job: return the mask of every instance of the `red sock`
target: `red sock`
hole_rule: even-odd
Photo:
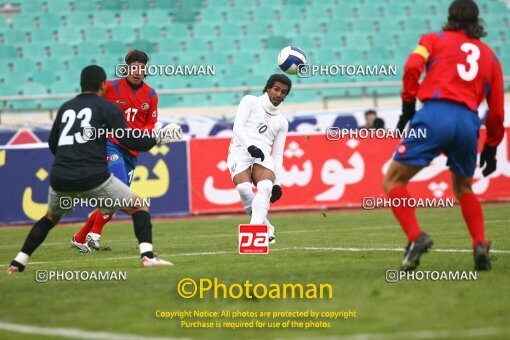
[[[473,241],[473,249],[479,242],[483,242],[487,247],[488,245],[485,239],[484,230],[483,212],[479,201],[476,195],[471,192],[463,194],[460,198],[460,202],[463,216],[466,222]]]
[[[410,243],[416,240],[420,234],[421,230],[418,224],[414,207],[407,207],[402,205],[398,207],[392,207],[392,211],[399,222],[402,228],[406,234]],[[406,187],[402,185],[397,185],[389,192],[388,196],[393,199],[394,198],[407,199],[411,198],[411,197]]]
[[[81,243],[85,243],[86,237],[86,236],[90,231],[94,224],[95,219],[98,214],[101,216],[100,212],[96,209],[89,217],[85,225],[81,228],[79,232],[75,234],[75,241]]]
[[[100,213],[96,216],[94,224],[90,232],[95,233],[101,235],[102,233],[103,227],[113,218],[113,214],[107,215],[103,215]]]

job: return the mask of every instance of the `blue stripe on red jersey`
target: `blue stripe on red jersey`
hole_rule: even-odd
[[[118,84],[118,80],[113,80],[112,83],[118,95],[119,94],[120,96],[120,89]]]
[[[427,73],[428,71],[432,65],[433,64],[442,58],[435,58],[431,60],[426,64],[426,69]]]
[[[485,95],[487,98],[488,93],[489,95],[490,89],[490,83],[488,79],[486,77],[485,82]]]

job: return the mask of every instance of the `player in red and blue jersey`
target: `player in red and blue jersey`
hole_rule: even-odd
[[[146,53],[138,50],[131,50],[125,57],[127,77],[107,82],[104,98],[118,106],[122,111],[129,128],[152,131],[158,117],[158,97],[154,89],[144,82],[144,68],[149,59]],[[109,172],[129,186],[132,182],[139,152],[125,148],[114,138],[110,138],[107,142],[107,156]],[[104,225],[112,219],[113,215],[102,215],[97,209],[89,218],[87,222],[83,227],[71,240],[71,244],[83,252],[90,252],[90,247],[98,250],[102,249],[99,244]]]
[[[489,109],[485,122],[488,134],[479,160],[485,177],[496,170],[496,149],[504,136],[504,86],[501,66],[495,54],[480,38],[486,35],[478,17],[480,11],[473,0],[456,0],[450,5],[448,21],[441,32],[422,35],[416,50],[409,56],[404,69],[402,98],[403,102],[403,111],[397,126],[402,131],[410,120],[410,129],[425,129],[427,138],[404,138],[398,147],[388,171],[383,179],[383,188],[390,198],[407,199],[411,197],[406,187],[411,178],[441,153],[446,154],[452,177],[453,190],[461,206],[462,213],[471,235],[475,265],[475,270],[490,270],[489,246],[485,238],[483,214],[480,202],[472,190],[472,181],[476,165],[478,134],[482,123],[477,112],[480,103],[486,98]],[[402,270],[413,270],[419,263],[420,256],[433,245],[432,238],[419,227],[414,208],[402,206],[391,209],[408,237],[408,244],[401,266]],[[423,102],[423,108],[415,113],[416,98]],[[420,85],[419,79],[425,68],[427,73]]]

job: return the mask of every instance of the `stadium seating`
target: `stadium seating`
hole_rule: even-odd
[[[407,55],[414,47],[420,34],[441,29],[450,0],[417,1],[380,0],[362,0],[346,1],[332,0],[280,1],[262,0],[253,2],[236,0],[106,0],[88,1],[66,0],[53,1],[39,0],[15,0],[22,8],[9,25],[4,17],[0,15],[0,59],[13,66],[0,72],[0,96],[24,94],[59,93],[65,90],[74,91],[77,86],[76,78],[83,66],[95,62],[106,68],[109,77],[113,77],[115,65],[131,47],[146,50],[153,62],[198,64],[203,63],[216,66],[216,76],[207,78],[181,79],[165,77],[152,77],[147,80],[157,89],[196,88],[249,85],[262,86],[266,76],[277,71],[276,57],[279,50],[290,43],[299,46],[308,54],[309,63],[342,64],[353,61],[360,64],[397,64],[399,76],[385,79],[398,80]],[[506,75],[510,74],[510,11],[502,1],[482,0],[478,1],[489,35],[484,39],[498,52]],[[160,101],[162,105],[179,106],[200,105],[203,99],[206,105],[226,105],[234,103],[239,95],[221,93],[189,98],[182,96],[172,96]],[[325,91],[292,92],[289,101],[321,101]],[[306,79],[293,78],[296,83],[309,84],[353,81],[348,77],[318,77]],[[383,95],[398,94],[399,87],[383,88],[368,88]],[[340,96],[360,93],[359,89],[337,90]],[[378,77],[365,77],[362,81],[378,81]],[[19,103],[10,107],[24,107]]]

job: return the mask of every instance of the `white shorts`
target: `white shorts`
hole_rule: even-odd
[[[263,163],[259,158],[255,158],[250,155],[248,151],[244,148],[231,148],[227,158],[227,162],[230,173],[232,179],[238,174],[253,166],[254,164],[258,164],[270,170],[275,173],[274,161],[271,155],[264,153],[265,157]]]

